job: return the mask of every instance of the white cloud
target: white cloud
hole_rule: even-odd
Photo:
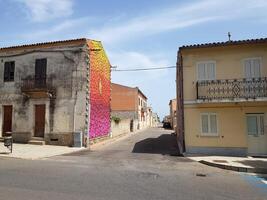
[[[129,19],[120,21],[115,24],[110,22],[101,27],[96,28],[96,29],[89,31],[89,35],[93,38],[100,39],[106,43],[111,44],[145,36],[147,36],[159,33],[183,28],[207,22],[236,19],[242,17],[252,17],[264,14],[267,18],[266,10],[267,6],[267,1],[263,0],[238,0],[234,1],[230,0],[202,0],[171,7],[149,13],[143,16],[139,16]]]
[[[42,22],[57,18],[69,16],[73,13],[72,6],[73,8],[73,0],[17,0],[18,2],[23,3],[27,10],[27,13],[30,19],[35,22]]]
[[[66,34],[75,28],[82,27],[87,21],[88,23],[89,18],[85,17],[83,18],[71,19],[65,20],[62,22],[51,27],[44,29],[33,31],[29,32],[31,33],[24,34],[20,34],[20,36],[23,39],[31,40],[32,41],[42,39],[42,40],[59,35],[59,36],[62,40]],[[77,32],[75,38],[79,37],[81,35],[77,35]],[[64,35],[61,34],[64,32]],[[82,34],[81,30],[80,33]]]

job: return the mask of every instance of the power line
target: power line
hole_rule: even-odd
[[[147,68],[143,68],[127,69],[116,69],[116,67],[113,67],[112,71],[116,72],[120,72],[133,71],[147,71],[156,70],[160,70],[167,69],[176,68],[176,66],[169,66],[165,67],[157,67]]]

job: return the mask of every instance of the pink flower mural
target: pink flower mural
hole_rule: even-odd
[[[99,137],[108,135],[110,131],[110,91],[111,79],[110,64],[108,59],[102,46],[101,42],[97,41],[90,40],[88,43],[89,51],[89,61],[90,71],[89,78],[90,76],[89,86],[90,114],[89,137],[91,139]]]

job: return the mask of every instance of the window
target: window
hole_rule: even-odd
[[[9,82],[14,81],[14,76],[15,66],[15,62],[13,61],[8,61],[10,62],[5,62],[4,69],[4,82]]]
[[[201,62],[197,64],[198,78],[198,80],[214,80],[215,78],[215,73],[216,63],[214,62]]]
[[[259,78],[261,73],[260,74],[261,64],[261,59],[259,58],[254,58],[250,59],[246,59],[244,62],[244,66],[245,76],[247,78]]]
[[[246,118],[247,120],[247,131],[248,135],[256,135],[254,136],[260,135],[264,135],[264,115],[262,114],[247,114]]]
[[[201,116],[201,131],[202,135],[212,135],[210,136],[214,135],[214,136],[218,135],[217,128],[217,114],[215,113],[202,113]]]

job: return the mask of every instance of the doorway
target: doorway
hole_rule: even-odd
[[[34,133],[34,137],[44,137],[45,127],[45,104],[41,105],[35,105],[35,122]]]
[[[134,121],[132,119],[130,122],[130,132],[133,132],[134,130]]]
[[[5,105],[7,106],[3,106],[3,125],[2,130],[3,136],[7,136],[7,132],[12,132],[12,112],[13,108],[12,105]]]
[[[267,135],[264,129],[265,129],[264,124],[264,115],[263,113],[259,113],[257,114],[248,114],[246,115],[247,125],[248,145],[248,154],[253,155],[266,155],[267,153]]]

